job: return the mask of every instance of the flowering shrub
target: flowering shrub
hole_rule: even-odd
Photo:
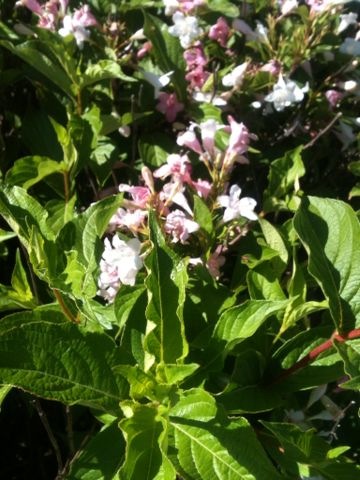
[[[61,448],[39,400],[35,401],[57,459],[57,478],[156,479],[321,479],[358,478],[356,459],[360,448],[355,432],[360,372],[360,227],[356,211],[360,194],[359,127],[360,38],[358,2],[331,0],[282,1],[178,0],[155,1],[65,0],[0,0],[1,117],[0,260],[2,264],[0,344],[1,400],[14,388],[66,405],[68,442]],[[76,407],[88,412],[92,423],[88,433],[75,436],[71,413]]]

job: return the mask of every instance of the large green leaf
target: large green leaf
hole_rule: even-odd
[[[57,162],[46,157],[36,156],[29,156],[17,160],[12,168],[7,171],[6,180],[9,185],[17,185],[22,187],[26,190],[46,177],[55,173],[62,173],[65,169],[65,164],[62,162]]]
[[[7,41],[1,41],[0,45],[1,45],[9,50],[15,55],[19,57],[41,73],[58,87],[72,99],[74,99],[76,93],[74,87],[72,80],[68,75],[59,62],[43,51],[44,50],[42,42],[35,40],[30,40],[16,46]]]
[[[223,412],[217,406],[212,396],[200,388],[184,392],[177,404],[170,410],[170,421],[173,427],[175,436],[175,442],[178,452],[178,460],[185,477],[194,480],[214,479],[225,480],[273,480],[280,478],[267,457],[247,420],[243,418],[232,418],[230,422]]]
[[[52,324],[48,322],[28,322],[16,327],[5,331],[0,336],[0,380],[4,383],[18,387],[45,398],[60,401],[67,404],[81,404],[90,406],[97,409],[115,412],[119,412],[119,403],[127,393],[127,385],[123,378],[114,373],[115,366],[123,363],[122,354],[110,337],[104,334],[83,334],[78,327],[72,324]]]
[[[305,197],[294,219],[294,226],[309,255],[309,272],[315,277],[328,301],[331,314],[338,331],[343,332],[351,329],[360,324],[360,248],[359,244],[360,232],[359,220],[350,206],[341,201],[331,199],[312,197]]]
[[[283,311],[288,304],[288,300],[267,301],[269,300],[248,300],[241,305],[233,307],[225,311],[221,316],[214,332],[214,339],[225,342],[226,349],[230,349],[241,342],[245,339],[251,337],[262,324],[271,316]]]
[[[145,262],[148,273],[146,284],[148,291],[148,304],[146,310],[146,315],[148,323],[145,341],[145,349],[150,355],[148,367],[156,360],[162,363],[176,363],[187,356],[188,348],[184,333],[183,314],[183,307],[185,300],[185,288],[187,281],[186,263],[172,252],[166,245],[161,231],[153,212],[150,212],[150,238],[152,245],[152,249]]]
[[[120,422],[120,426],[124,433],[126,440],[126,454],[125,461],[120,470],[119,475],[122,480],[132,480],[137,478],[147,480],[175,480],[176,474],[175,469],[167,457],[164,451],[167,443],[167,435],[168,423],[159,412],[157,405],[146,405],[130,402],[122,402],[122,408],[127,418]]]

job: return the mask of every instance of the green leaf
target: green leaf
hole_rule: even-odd
[[[274,250],[279,253],[277,258],[276,256],[272,261],[274,268],[278,275],[282,274],[287,265],[289,255],[284,241],[280,233],[271,223],[264,219],[259,219],[259,221],[263,234],[268,245]]]
[[[119,412],[119,403],[127,393],[127,387],[125,381],[114,373],[115,366],[123,362],[122,354],[110,337],[104,334],[83,334],[78,327],[72,324],[53,324],[46,322],[38,322],[34,316],[34,323],[29,321],[15,328],[7,330],[0,335],[0,377],[4,383],[18,387],[45,398],[59,401],[68,404],[80,404],[89,406],[93,408],[113,412]]]
[[[214,399],[208,393],[201,389],[194,389],[184,392],[178,403],[170,410],[170,421],[173,427],[175,435],[175,442],[178,452],[178,458],[181,468],[185,473],[185,477],[194,480],[202,480],[212,478],[222,480],[254,480],[259,479],[276,480],[280,478],[266,456],[252,429],[245,418],[232,418],[230,422],[222,411],[218,409]]]
[[[116,422],[113,422],[111,425],[103,427],[89,442],[74,459],[71,463],[70,471],[66,476],[66,480],[109,480],[113,478],[120,467],[121,460],[124,454],[125,444],[123,436]]]
[[[30,286],[29,287],[27,276],[24,268],[22,264],[19,250],[17,250],[16,253],[14,270],[13,271],[11,280],[11,284],[14,290],[14,294],[16,294],[16,300],[19,300],[21,302],[32,302],[34,299]]]
[[[288,303],[287,300],[272,301],[262,300],[248,300],[241,305],[233,307],[227,310],[222,314],[216,327],[213,336],[216,340],[225,342],[226,350],[230,350],[247,338],[251,337],[264,322],[271,316],[279,313],[283,311]]]
[[[167,135],[160,132],[157,132],[150,136],[146,134],[142,135],[138,142],[138,146],[140,155],[142,159],[148,166],[155,167],[159,167],[165,163],[169,155],[173,150],[173,140]]]
[[[148,290],[148,304],[146,310],[146,317],[148,322],[147,333],[145,340],[145,350],[152,356],[149,360],[151,365],[154,359],[162,363],[176,363],[184,359],[188,351],[188,347],[185,337],[183,319],[183,307],[185,299],[185,288],[187,281],[186,262],[178,257],[166,246],[165,241],[155,216],[154,212],[150,212],[150,238],[152,245],[152,250],[145,260],[145,264],[148,274],[145,283]]]
[[[106,80],[117,78],[122,80],[126,82],[134,82],[138,81],[133,77],[130,77],[124,74],[119,64],[112,60],[106,60],[104,59],[95,64],[90,64],[85,71],[81,78],[81,82],[80,86],[82,89],[89,86],[101,81]]]
[[[348,341],[345,343],[341,343],[335,340],[334,339],[334,344],[337,350],[344,362],[345,368],[345,372],[353,379],[359,382],[360,378],[360,339],[355,339],[357,340]],[[343,385],[346,386],[347,382]]]
[[[360,226],[356,215],[349,205],[337,200],[312,197],[305,197],[294,219],[294,226],[309,255],[309,263],[308,268],[311,275],[315,277],[328,301],[331,314],[337,329],[340,333],[351,329],[360,324],[360,251],[358,239],[360,238]]]
[[[0,388],[0,413],[1,411],[2,404],[6,397],[9,392],[11,391],[12,387],[11,385],[1,385]]]
[[[233,18],[238,17],[240,16],[240,12],[238,7],[237,7],[231,2],[227,0],[208,0],[207,3],[208,8],[213,11],[218,12],[219,12],[223,15]]]
[[[144,19],[144,34],[152,44],[152,52],[155,57],[156,63],[163,73],[174,72],[171,77],[171,81],[174,85],[178,100],[183,101],[186,97],[186,83],[183,72],[185,67],[183,57],[183,51],[178,39],[168,33],[168,26],[159,19],[143,11]]]
[[[62,173],[65,169],[65,164],[62,162],[57,162],[46,157],[36,156],[28,156],[15,161],[14,166],[10,169],[8,171],[5,178],[7,183],[10,185],[18,185],[26,190],[48,176],[57,173]]]
[[[305,173],[305,168],[301,158],[301,152],[303,147],[300,146],[292,151],[289,151],[282,157],[271,162],[268,179],[270,183],[264,193],[265,202],[264,203],[264,211],[276,211],[280,209],[291,210],[296,210],[297,206],[297,201],[295,200],[294,193],[297,189],[297,182]]]
[[[194,219],[207,234],[210,235],[213,233],[213,226],[212,217],[211,213],[206,204],[200,197],[194,195]]]
[[[20,239],[27,249],[31,251],[31,245],[30,241],[33,228],[35,228],[43,234],[46,238],[51,239],[55,236],[49,227],[46,222],[48,215],[46,211],[34,198],[27,194],[25,190],[19,187],[9,187],[2,184],[0,187],[0,213]]]
[[[16,235],[14,232],[7,231],[0,228],[0,243],[8,240],[17,236]]]
[[[331,452],[332,452],[331,446],[323,439],[317,435],[314,429],[304,431],[295,425],[286,423],[270,422],[260,421],[268,430],[272,432],[280,443],[287,461],[292,460],[298,463],[305,464],[312,467],[317,472],[332,480],[357,478],[360,471],[360,467],[341,457],[332,458]],[[346,448],[341,451],[346,451]]]
[[[44,49],[42,42],[35,40],[30,40],[15,46],[7,41],[1,41],[0,44],[1,45],[23,60],[41,73],[58,87],[73,100],[75,99],[73,82],[66,72],[58,62],[43,51]]]
[[[168,427],[167,422],[160,414],[157,405],[144,405],[131,402],[123,402],[121,406],[127,418],[120,422],[120,427],[123,431],[126,439],[126,452],[125,461],[119,472],[119,477],[123,480],[143,479],[150,480],[154,479],[171,480],[175,480],[176,474],[174,467],[166,456],[165,451],[167,440],[167,431]]]

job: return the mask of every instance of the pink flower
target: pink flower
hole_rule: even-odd
[[[161,201],[165,202],[163,209],[169,205],[169,204],[174,203],[179,206],[183,208],[192,217],[193,213],[183,192],[185,188],[181,182],[170,182],[165,184],[164,183],[162,190],[159,195]]]
[[[200,44],[192,47],[184,51],[184,58],[186,62],[187,66],[187,70],[189,70],[198,67],[203,67],[207,64],[207,60],[204,53],[202,46]]]
[[[220,255],[222,246],[220,246],[211,254],[207,262],[206,261],[206,265],[210,274],[213,278],[218,279],[220,276],[220,269],[225,263],[226,258],[222,255]]]
[[[150,41],[146,41],[148,42],[145,42],[139,50],[138,50],[136,55],[138,59],[140,59],[142,58],[151,50],[153,46],[151,42]]]
[[[38,0],[18,0],[15,5],[16,7],[23,6],[27,8],[34,13],[40,16],[41,16],[43,12],[42,9],[41,5],[36,1]]]
[[[338,91],[333,89],[330,89],[325,92],[325,96],[328,101],[330,106],[333,108],[337,106],[341,100],[343,96],[343,94],[342,93]]]
[[[170,123],[174,121],[178,113],[184,109],[184,105],[178,101],[175,93],[169,94],[165,92],[160,92],[158,96],[159,102],[156,107],[156,109],[165,115],[166,120]]]
[[[248,149],[249,142],[250,138],[249,131],[243,123],[237,123],[231,115],[229,115],[228,118],[230,125],[231,132],[229,140],[229,144],[226,153],[227,156],[231,156],[240,155],[244,154]]]
[[[202,143],[205,150],[213,157],[215,150],[215,135],[218,130],[223,128],[223,125],[220,125],[215,119],[209,119],[202,123],[198,126],[200,127]]]
[[[169,176],[172,176],[174,180],[183,183],[191,183],[191,166],[190,161],[187,155],[170,154],[167,158],[167,162],[156,170],[154,171],[153,176],[157,178],[165,179]]]
[[[230,187],[229,195],[222,195],[217,198],[218,203],[225,208],[223,219],[225,223],[237,218],[242,217],[246,218],[250,220],[257,220],[258,217],[254,211],[256,205],[256,201],[249,197],[244,197],[240,199],[241,190],[238,185],[235,184]]]
[[[92,14],[88,5],[84,5],[79,9],[75,10],[73,14],[73,22],[75,26],[82,27],[96,26],[97,24],[97,20]]]
[[[130,211],[123,208],[119,208],[117,212],[111,217],[109,224],[109,230],[113,231],[119,228],[124,227],[135,233],[139,230],[140,227],[144,226],[145,221],[147,217],[147,211],[145,210],[137,209],[133,211]]]
[[[281,70],[281,63],[276,60],[272,59],[260,68],[260,71],[269,72],[271,75],[278,76]]]
[[[198,181],[193,181],[192,184],[196,191],[199,196],[206,199],[208,196],[211,190],[212,186],[208,181],[200,179],[196,180]]]
[[[204,67],[198,67],[196,68],[191,70],[186,74],[185,79],[190,83],[190,87],[193,89],[198,88],[200,89],[204,84],[211,74],[202,68]]]
[[[191,220],[186,217],[185,213],[177,209],[167,215],[164,228],[166,232],[172,236],[172,242],[175,243],[179,242],[184,244],[188,238],[190,234],[198,230],[199,226],[195,221]]]
[[[226,21],[223,17],[219,17],[215,25],[211,26],[210,29],[209,34],[209,38],[218,42],[221,46],[225,48],[226,46],[227,41],[229,37],[229,32],[230,30],[228,25]]]
[[[119,184],[119,192],[125,192],[129,193],[132,197],[133,203],[136,206],[140,208],[146,208],[150,199],[151,195],[151,191],[148,187],[138,186],[132,186],[125,184]]]
[[[189,129],[184,132],[180,133],[177,138],[177,144],[180,146],[184,146],[192,150],[200,155],[204,152],[203,151],[199,141],[197,138],[195,133],[193,127],[190,127]]]

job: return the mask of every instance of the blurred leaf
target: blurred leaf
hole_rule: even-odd
[[[7,41],[0,41],[0,45],[1,45],[26,62],[41,73],[58,87],[73,100],[75,101],[76,93],[72,80],[67,73],[58,62],[46,54],[42,50],[42,43],[37,40],[30,40],[16,46]]]
[[[239,17],[240,16],[240,12],[238,7],[234,5],[235,4],[227,0],[208,0],[207,3],[208,8],[213,11],[221,13],[221,14],[231,18]]]
[[[286,152],[284,156],[271,162],[270,166],[270,170],[268,178],[268,186],[264,193],[264,212],[275,211],[283,209],[288,210],[296,210],[295,205],[291,204],[294,193],[297,189],[297,182],[305,173],[305,168],[301,157],[302,145],[293,150]]]

